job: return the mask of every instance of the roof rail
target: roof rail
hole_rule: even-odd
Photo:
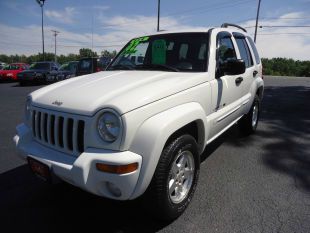
[[[228,23],[224,23],[220,26],[223,28],[227,28],[229,26],[238,28],[245,32],[247,32],[247,30],[240,26],[235,24]]]

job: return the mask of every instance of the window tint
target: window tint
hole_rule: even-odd
[[[231,38],[227,37],[224,37],[219,39],[219,50],[218,48],[219,54],[219,62],[222,63],[226,62],[227,60],[235,58],[237,60],[235,51]]]
[[[245,38],[236,38],[237,45],[240,53],[241,59],[245,62],[245,66],[247,67],[251,67],[253,64],[252,55],[251,57],[250,51],[245,40]]]
[[[14,65],[9,65],[4,67],[3,70],[18,70],[19,69],[19,65],[16,65],[12,64]]]
[[[202,72],[206,71],[207,65],[207,61],[206,57],[208,49],[208,33],[170,33],[172,34],[167,34],[141,37],[134,39],[127,44],[109,67],[108,70],[129,70],[127,69],[136,70],[155,70],[191,72]],[[135,55],[135,60],[130,58]]]
[[[186,59],[187,59],[188,44],[181,44],[179,52],[179,60]]]
[[[141,43],[137,45],[133,53],[129,54],[126,58],[122,59],[120,63],[123,65],[127,65],[131,63],[131,65],[138,65],[142,63],[143,63],[143,55],[145,54],[149,44],[148,42],[144,43]],[[130,63],[128,63],[129,61],[130,59]],[[139,59],[137,58],[140,57]],[[142,60],[141,58],[142,56]]]
[[[247,38],[254,53],[255,58],[256,62],[256,64],[260,64],[260,58],[256,47],[251,37],[247,37]]]
[[[198,59],[201,60],[202,60],[206,59],[207,45],[208,44],[205,43],[201,44],[201,46],[199,52]]]
[[[80,60],[79,64],[78,67],[79,65],[79,70],[82,71],[91,71],[92,69],[92,59],[83,59],[85,60]]]
[[[37,63],[33,63],[30,67],[31,70],[35,69],[50,70],[50,63],[44,63],[41,62]]]

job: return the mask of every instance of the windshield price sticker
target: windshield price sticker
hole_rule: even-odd
[[[149,38],[148,36],[144,36],[146,37],[142,37],[134,39],[133,39],[127,47],[123,52],[122,54],[133,54],[137,51],[136,48],[140,43],[146,42]]]
[[[152,64],[165,64],[166,62],[166,41],[163,39],[159,39],[161,40],[154,40],[153,44],[152,45]]]

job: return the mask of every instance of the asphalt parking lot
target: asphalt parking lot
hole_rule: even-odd
[[[245,138],[241,136],[235,126],[211,144],[203,154],[199,183],[192,203],[181,217],[170,223],[159,222],[142,212],[140,201],[118,202],[100,198],[79,189],[63,183],[52,186],[44,183],[33,176],[24,162],[17,157],[12,139],[15,132],[15,126],[22,121],[26,95],[41,86],[20,87],[15,83],[0,83],[0,223],[0,232],[118,232],[215,232],[274,233],[310,232],[310,78],[265,77],[266,86],[263,103],[263,109],[257,134]]]

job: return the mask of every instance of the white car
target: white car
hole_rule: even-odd
[[[253,42],[244,29],[232,24],[225,24],[221,27],[198,31],[163,32],[133,39],[124,47],[104,72],[95,73],[71,79],[39,89],[28,96],[25,109],[25,122],[17,126],[17,134],[14,139],[21,156],[27,160],[34,173],[45,180],[53,181],[56,177],[97,195],[118,200],[132,200],[144,194],[148,202],[147,206],[164,219],[173,219],[179,216],[189,204],[196,188],[200,166],[200,156],[208,145],[235,123],[239,123],[241,131],[247,134],[256,131],[264,88],[261,61]],[[139,56],[144,60],[130,59]]]

